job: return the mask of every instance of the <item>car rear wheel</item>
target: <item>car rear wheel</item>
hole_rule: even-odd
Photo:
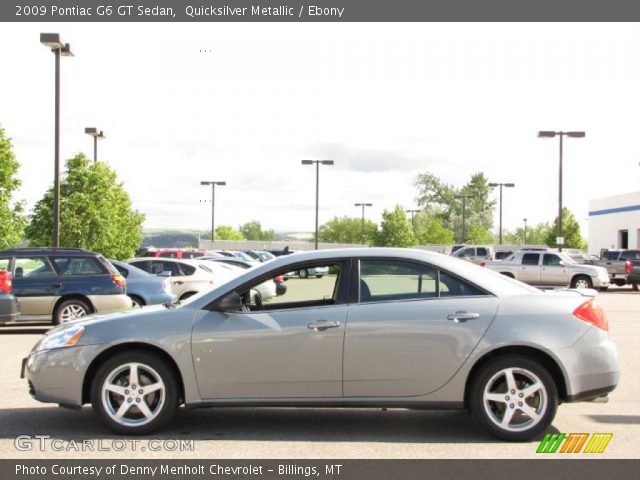
[[[572,279],[571,286],[573,288],[592,288],[593,286],[592,280],[587,276],[583,275],[578,275]]]
[[[168,423],[177,411],[179,400],[177,381],[172,369],[161,359],[155,355],[144,351],[133,351],[118,354],[107,360],[98,370],[94,378],[91,389],[91,401],[94,412],[108,429],[118,434],[135,435],[147,434]]]
[[[516,441],[525,441],[530,440],[546,430],[554,419],[558,403],[557,387],[550,374],[537,362],[521,356],[506,356],[495,359],[483,367],[472,384],[469,399],[470,410],[478,423],[491,434],[503,440]]]
[[[92,312],[88,304],[80,299],[71,299],[69,300],[65,300],[56,307],[53,318],[53,322],[55,325],[59,325],[63,323],[83,317]]]
[[[133,308],[137,309],[142,307],[145,306],[145,302],[139,297],[135,295],[129,295],[130,299],[132,300]]]
[[[309,274],[307,270],[305,269],[299,271],[299,277],[304,279],[308,278]]]

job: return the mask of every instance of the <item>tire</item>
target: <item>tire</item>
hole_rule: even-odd
[[[146,304],[143,299],[136,295],[129,295],[129,296],[132,301],[133,305],[133,309],[140,308],[146,305]]]
[[[59,325],[68,321],[83,317],[91,313],[91,308],[85,301],[78,299],[71,299],[61,302],[55,309],[52,322],[56,325]]]
[[[324,275],[316,275],[316,278],[321,279],[319,278],[323,278]]]
[[[600,286],[599,291],[604,292],[608,291],[609,287],[608,286],[606,287],[601,287]]]
[[[299,277],[303,279],[304,279],[308,278],[309,274],[308,270],[304,269],[299,271]]]
[[[577,275],[572,279],[571,284],[571,288],[593,288],[593,283],[590,277],[585,275]]]
[[[558,404],[557,388],[553,379],[546,369],[537,362],[522,356],[509,355],[493,359],[479,371],[471,386],[469,401],[470,410],[476,421],[491,434],[503,440],[514,441],[529,441],[547,430],[555,416]],[[510,390],[507,383],[513,383]],[[504,416],[510,412],[510,419]],[[531,390],[537,384],[537,389]]]
[[[179,400],[178,383],[175,375],[166,362],[154,354],[139,350],[134,350],[117,354],[107,360],[97,371],[91,386],[91,401],[94,412],[106,427],[117,434],[132,435],[143,435],[159,429],[172,419],[178,408]],[[138,376],[138,385],[130,381],[134,370]],[[140,406],[147,406],[144,411]],[[145,393],[145,388],[151,391]]]
[[[636,292],[640,290],[639,284],[637,283],[632,283],[632,287],[633,291],[637,291]]]
[[[616,286],[621,287],[625,286],[626,285],[626,281],[623,279],[615,279],[613,282]]]
[[[515,278],[513,274],[509,272],[501,272],[501,274],[505,276],[513,279]]]

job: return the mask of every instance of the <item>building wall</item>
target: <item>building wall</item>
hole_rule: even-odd
[[[626,194],[591,200],[589,204],[589,221],[588,248],[590,254],[598,254],[602,248],[623,248],[621,231],[627,231],[627,248],[640,248],[640,192]]]

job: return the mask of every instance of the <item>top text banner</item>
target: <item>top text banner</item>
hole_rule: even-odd
[[[488,22],[516,21],[520,22],[561,21],[640,21],[640,3],[627,0],[388,0],[294,0],[287,1],[265,0],[224,0],[219,2],[196,0],[25,0],[1,0],[0,5],[0,21],[7,22],[236,22],[425,22],[469,21]]]

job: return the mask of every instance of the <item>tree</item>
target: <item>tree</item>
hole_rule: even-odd
[[[145,216],[132,208],[131,200],[122,183],[118,181],[116,173],[103,162],[91,163],[84,154],[80,153],[66,162],[66,169],[60,184],[60,245],[64,247],[82,248],[98,252],[109,258],[126,259],[134,255],[142,240],[142,224]],[[38,201],[30,217],[30,222],[26,229],[26,236],[32,246],[50,246],[53,238],[53,187],[47,191],[42,199]]]
[[[226,225],[221,225],[216,228],[215,233],[215,240],[233,240],[235,241],[244,239],[243,235],[239,231],[235,230],[230,226]]]
[[[272,230],[262,230],[261,223],[256,220],[252,220],[239,227],[239,231],[244,238],[248,240],[271,241],[275,239],[275,232]]]
[[[444,227],[442,218],[436,215],[431,215],[425,211],[421,211],[414,216],[414,233],[419,243],[423,245],[428,244],[443,245],[452,244],[454,241],[454,235],[452,231],[445,227]]]
[[[505,243],[514,245],[518,244],[537,245],[546,245],[546,240],[551,228],[548,222],[543,222],[535,225],[527,226],[526,241],[525,243],[524,227],[519,227],[513,232],[507,231],[503,231],[503,238]]]
[[[582,237],[580,231],[580,226],[572,212],[568,208],[564,207],[562,211],[563,213],[563,217],[562,226],[564,241],[563,247],[568,248],[583,249],[586,247],[586,243]],[[553,247],[557,247],[556,239],[558,231],[559,220],[557,216],[554,221],[553,225],[547,234],[545,243],[549,246]]]
[[[6,137],[4,129],[0,126],[0,250],[5,248],[17,246],[22,242],[26,220],[23,214],[24,208],[24,202],[15,202],[12,204],[11,198],[14,191],[18,189],[21,183],[17,176],[19,165],[12,150],[12,144],[10,139]]]
[[[377,230],[377,226],[373,221],[365,220],[364,225],[364,236],[362,235],[363,231],[363,224],[361,218],[343,216],[342,218],[336,217],[319,227],[319,239],[321,242],[336,243],[359,244],[370,244],[374,242]]]
[[[441,219],[443,227],[454,232],[454,238],[462,238],[462,212],[463,204],[461,199],[456,198],[457,194],[470,196],[465,203],[465,217],[467,241],[471,241],[470,232],[474,231],[474,238],[492,238],[490,231],[493,225],[493,211],[496,201],[489,201],[489,196],[491,189],[486,178],[481,171],[472,175],[469,182],[461,188],[457,189],[451,185],[445,184],[437,177],[430,173],[419,174],[414,183],[418,190],[417,203],[431,216],[436,216]]]
[[[413,231],[411,223],[407,218],[404,209],[398,204],[393,211],[389,211],[385,210],[382,215],[383,219],[380,226],[380,229],[376,237],[376,245],[390,247],[408,247],[418,244]]]

